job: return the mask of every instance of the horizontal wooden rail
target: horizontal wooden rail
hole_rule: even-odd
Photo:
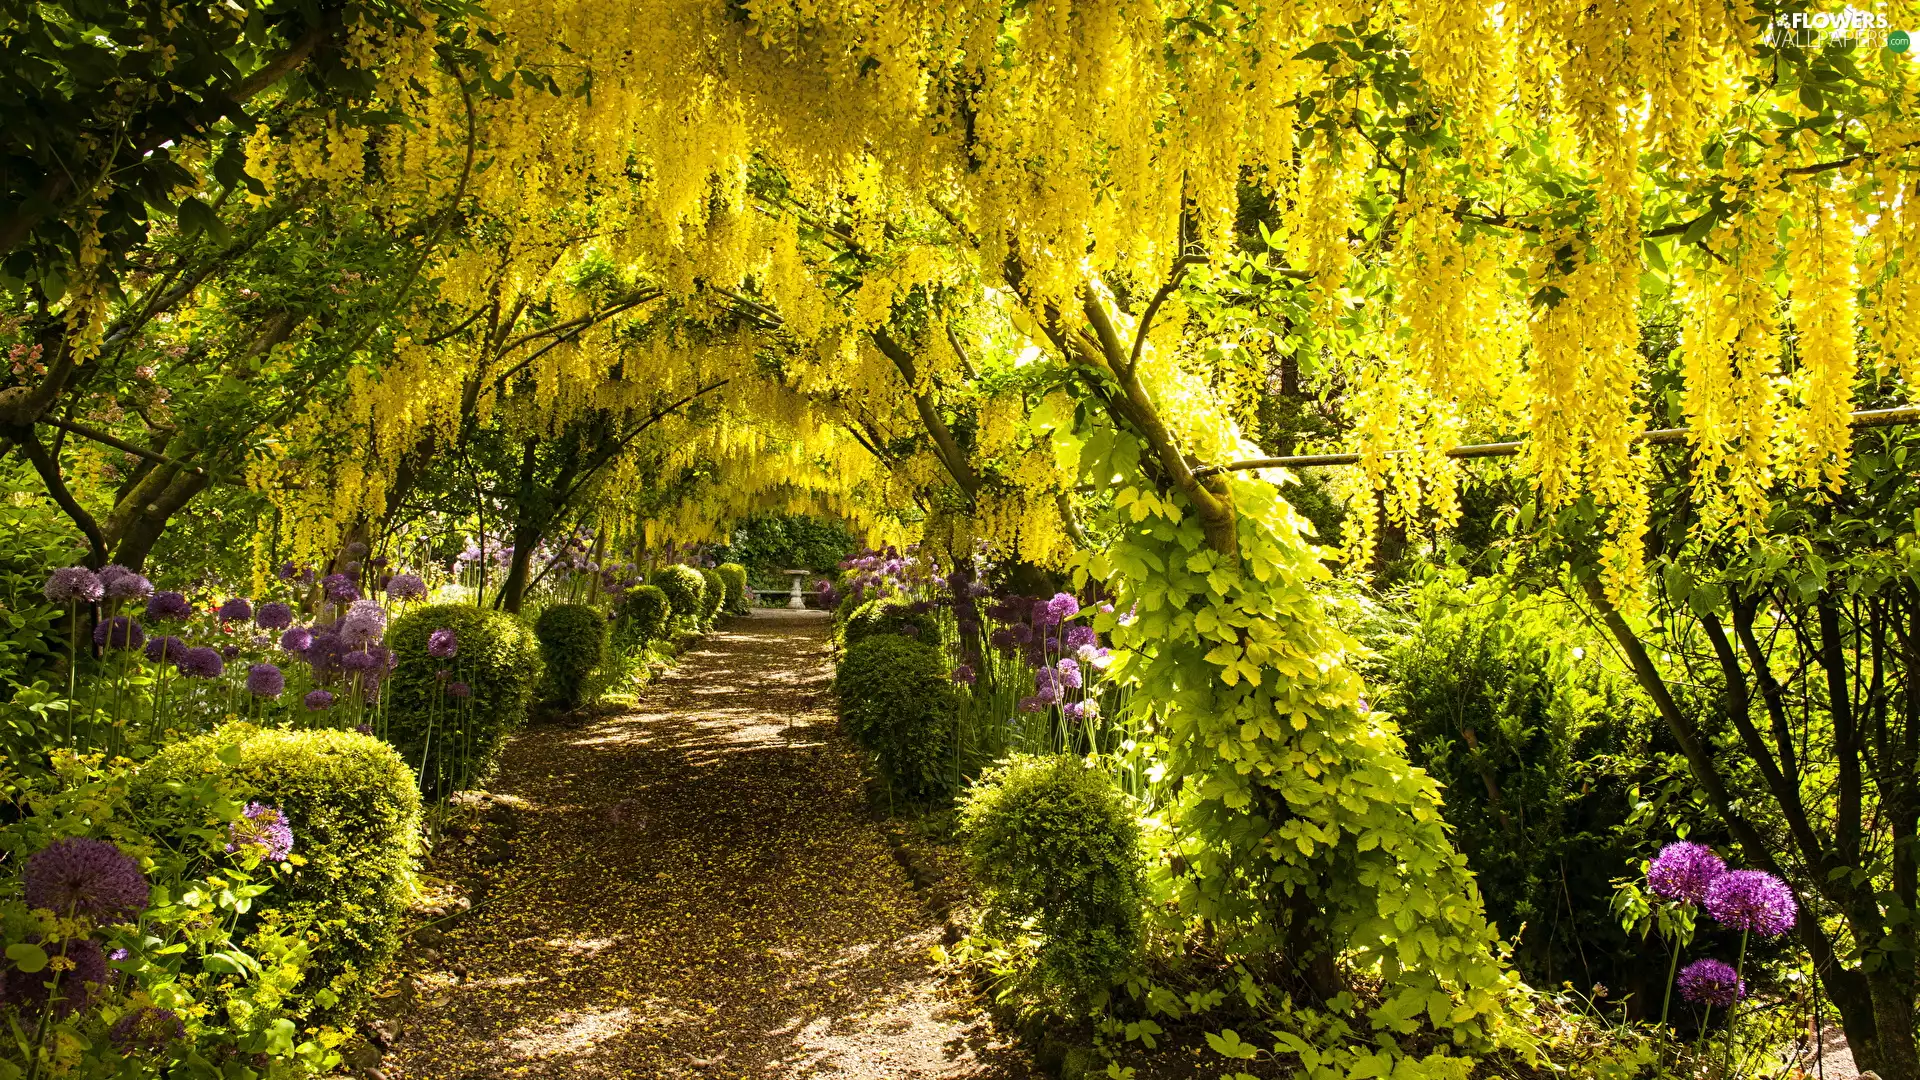
[[[1302,468],[1358,464],[1362,455],[1355,453],[1333,453],[1243,460],[1220,465],[1205,465],[1194,469],[1194,476],[1207,476],[1229,471],[1240,471],[1273,468]],[[1903,406],[1894,408],[1855,412],[1850,415],[1850,428],[1859,429],[1920,423],[1920,406]],[[1446,457],[1465,459],[1516,455],[1525,446],[1524,441],[1462,445],[1445,451]],[[1634,442],[1658,445],[1680,444],[1687,441],[1691,433],[1687,428],[1653,429],[1638,437]],[[1388,451],[1389,456],[1405,451]]]

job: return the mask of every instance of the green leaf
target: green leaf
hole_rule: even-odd
[[[1210,1032],[1206,1034],[1206,1041],[1211,1048],[1226,1057],[1243,1060],[1251,1059],[1257,1056],[1258,1050],[1253,1045],[1243,1042],[1234,1029],[1225,1029],[1217,1034]]]
[[[32,974],[44,970],[49,962],[49,957],[41,946],[35,944],[22,942],[7,946],[5,950],[5,955],[21,973]]]

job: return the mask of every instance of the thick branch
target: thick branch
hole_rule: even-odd
[[[949,473],[969,499],[976,496],[980,488],[980,481],[944,420],[927,396],[919,391],[917,371],[911,355],[882,329],[875,329],[871,336],[879,350],[893,362],[905,381],[922,423],[931,437],[937,454]]]

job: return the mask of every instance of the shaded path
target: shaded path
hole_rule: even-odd
[[[509,833],[490,854],[487,843],[444,842],[434,872],[479,884],[483,905],[414,955],[420,1006],[382,1069],[393,1080],[479,1080],[496,1077],[968,1077],[1021,1080],[1034,1074],[931,969],[927,951],[939,934],[864,806],[859,759],[833,726],[824,616],[774,611],[734,620],[699,643],[626,714],[523,732],[508,747],[483,835]]]

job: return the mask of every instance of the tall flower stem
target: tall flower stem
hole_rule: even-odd
[[[1735,993],[1733,1003],[1728,1007],[1726,1048],[1722,1071],[1725,1076],[1731,1077],[1731,1070],[1735,1039],[1737,1015],[1743,987],[1744,962],[1751,930],[1743,929],[1739,957],[1736,967]]]
[[[1671,958],[1660,1022],[1663,1027],[1667,1025],[1677,969],[1678,957],[1680,950],[1680,942],[1677,934],[1672,940]]]

